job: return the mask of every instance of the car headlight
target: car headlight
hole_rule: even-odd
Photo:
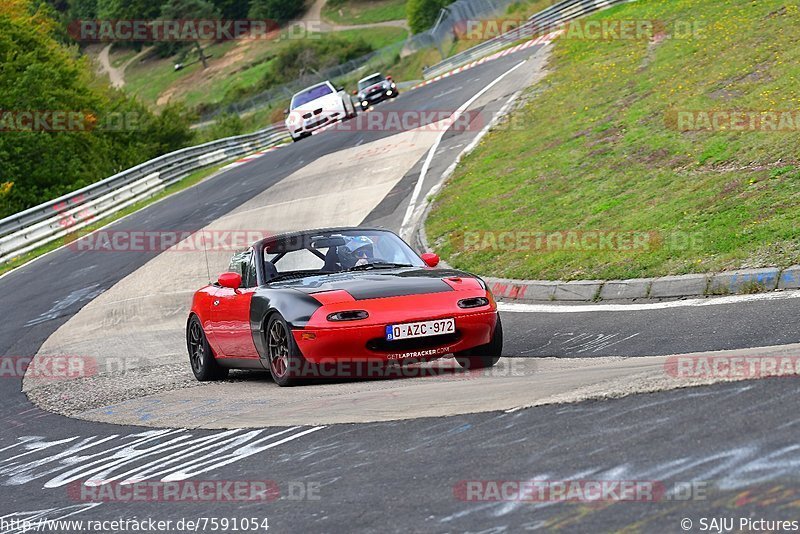
[[[352,311],[345,311],[332,313],[327,316],[327,321],[338,322],[345,321],[362,320],[368,318],[369,316],[368,312],[364,310],[356,310]]]
[[[459,300],[457,305],[461,308],[475,308],[489,305],[489,299],[484,297],[473,297]]]
[[[391,88],[395,88],[396,86],[397,85],[393,82],[392,84],[391,82]]]

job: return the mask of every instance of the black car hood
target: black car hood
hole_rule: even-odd
[[[412,268],[414,269],[379,269],[367,271],[349,272],[312,276],[268,284],[273,288],[290,288],[309,294],[337,290],[344,290],[357,300],[391,297],[420,294],[426,294],[453,291],[452,287],[443,281],[442,278],[453,277],[474,277],[461,271],[447,269],[435,270]]]

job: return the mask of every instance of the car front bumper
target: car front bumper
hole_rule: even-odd
[[[375,93],[371,94],[359,99],[359,104],[363,109],[371,105],[382,102],[383,101],[392,98],[398,94],[396,89],[388,89]]]
[[[345,118],[346,114],[346,111],[335,111],[333,112],[324,112],[310,119],[304,119],[303,123],[299,125],[287,126],[287,128],[293,136],[308,134],[319,129],[336,122]]]
[[[324,306],[318,310],[304,328],[294,330],[293,334],[299,348],[307,361],[314,363],[345,361],[375,361],[388,362],[425,361],[490,343],[498,319],[496,307],[492,299],[490,306],[473,309],[461,309],[456,304],[458,300],[475,296],[485,296],[487,292],[457,291],[430,295],[394,297]],[[455,318],[455,333],[395,341],[385,341],[386,325],[391,325],[439,319]],[[330,322],[325,319],[329,313],[351,309],[364,309],[370,314],[369,319],[357,321]]]

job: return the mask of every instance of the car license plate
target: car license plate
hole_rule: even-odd
[[[452,318],[444,319],[395,325],[386,325],[386,338],[388,341],[440,335],[445,334],[454,333],[455,329],[455,320]]]

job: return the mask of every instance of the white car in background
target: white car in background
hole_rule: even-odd
[[[297,93],[292,98],[290,106],[285,112],[286,116],[285,124],[293,141],[298,141],[303,138],[311,135],[313,131],[340,120],[344,120],[355,117],[357,113],[354,104],[343,88],[336,88],[329,80],[321,83],[308,87]]]

